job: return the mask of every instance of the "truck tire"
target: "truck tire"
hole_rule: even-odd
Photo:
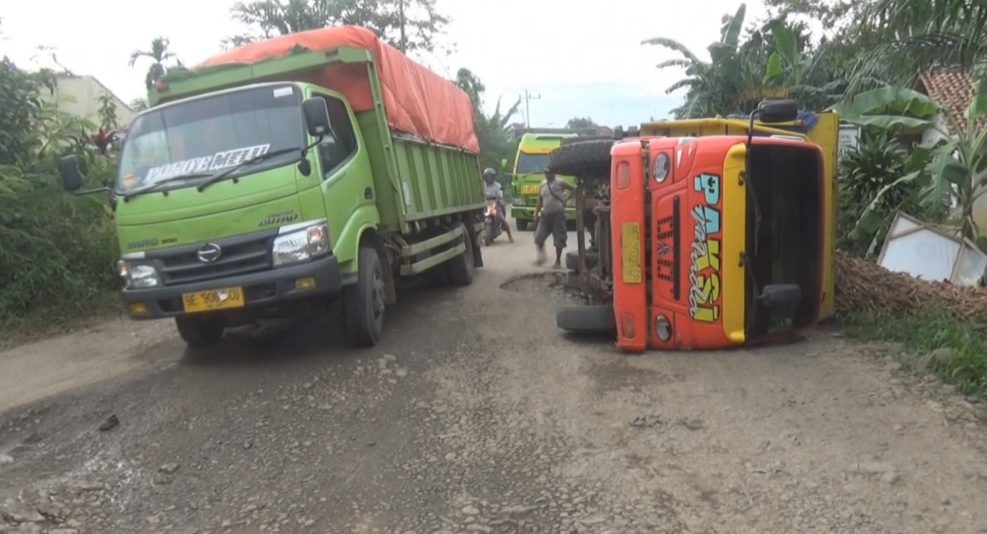
[[[210,315],[208,316],[181,316],[175,317],[176,326],[180,335],[189,347],[194,348],[203,348],[217,344],[222,338],[225,328],[225,318],[221,315]]]
[[[462,254],[452,259],[447,262],[447,273],[452,284],[461,287],[470,285],[473,280],[474,269],[475,265],[474,256],[474,244],[469,232],[464,232],[464,241],[466,248]]]
[[[362,245],[359,251],[357,283],[344,287],[344,310],[346,330],[354,344],[361,347],[371,347],[377,344],[381,336],[384,322],[386,295],[383,267],[376,249],[369,245]]]
[[[519,232],[521,231],[525,231],[529,228],[530,221],[526,219],[515,219],[515,224],[516,228]]]
[[[612,305],[595,305],[593,306],[573,306],[560,308],[557,312],[557,324],[559,328],[575,334],[592,335],[616,335],[617,329]]]
[[[565,258],[565,263],[566,269],[574,271],[578,270],[578,252],[567,252]],[[586,265],[587,269],[591,269],[598,263],[599,255],[593,252],[586,252]]]
[[[581,180],[604,181],[609,181],[611,164],[610,150],[615,140],[593,140],[587,141],[575,142],[558,147],[550,153],[548,163],[548,170],[564,175],[575,176]]]

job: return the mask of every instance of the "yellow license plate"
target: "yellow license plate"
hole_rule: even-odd
[[[245,305],[242,287],[235,287],[188,293],[182,295],[183,306],[186,313],[202,312],[241,307]]]
[[[642,283],[641,244],[641,228],[639,223],[633,222],[623,223],[621,227],[621,250],[623,283]]]
[[[533,185],[521,185],[521,194],[525,195],[530,194],[538,194],[540,190],[540,185],[537,184]]]

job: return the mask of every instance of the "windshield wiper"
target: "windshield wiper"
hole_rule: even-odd
[[[754,268],[751,264],[751,260],[743,250],[740,254],[740,260],[749,279],[751,285],[750,300],[750,306],[747,310],[746,316],[745,335],[750,335],[753,329],[755,321],[755,315],[758,305],[758,298],[759,290],[756,277],[754,272]]]
[[[299,153],[300,158],[304,147],[291,147],[261,154],[252,158],[246,160],[230,168],[213,175],[209,175],[209,178],[197,186],[197,190],[201,192],[207,187],[227,177],[238,170],[250,165],[278,156],[295,152]]]
[[[128,201],[133,197],[143,193],[150,192],[156,189],[160,186],[164,184],[176,181],[195,179],[210,176],[212,175],[209,173],[189,173],[170,177],[159,180],[149,185],[127,193],[123,194],[124,201]]]
[[[752,183],[749,176],[745,176],[745,180],[744,186],[752,205],[755,219],[754,222],[754,233],[753,237],[754,245],[754,256],[758,255],[760,229],[762,218],[762,214],[756,197],[756,193],[753,190]]]

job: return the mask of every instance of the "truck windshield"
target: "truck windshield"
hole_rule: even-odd
[[[541,173],[545,170],[548,160],[548,154],[532,154],[521,152],[519,152],[516,174]]]
[[[123,149],[116,188],[122,194],[169,180],[174,183],[162,183],[156,190],[190,186],[191,182],[178,178],[187,175],[192,182],[266,153],[303,145],[304,139],[299,89],[287,85],[258,87],[169,105],[140,115],[131,125]],[[275,167],[293,155],[285,154],[237,172],[249,173]]]
[[[755,232],[755,210],[749,204],[747,212],[747,255],[753,274],[747,282],[747,314],[753,314],[748,337],[785,332],[807,325],[815,319],[819,302],[821,253],[820,216],[821,180],[818,153],[811,149],[794,146],[756,144],[751,148],[749,185],[753,190],[762,218],[760,226]],[[800,296],[787,305],[766,306],[758,296],[769,286],[798,286]]]

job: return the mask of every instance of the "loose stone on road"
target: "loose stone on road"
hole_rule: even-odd
[[[337,317],[328,315],[231,332],[215,350],[189,354],[168,325],[138,327],[124,321],[0,353],[0,481],[0,532],[491,532],[987,532],[987,442],[981,407],[931,381],[901,372],[886,345],[858,345],[823,327],[791,345],[724,352],[620,354],[607,339],[570,339],[555,329],[554,310],[574,297],[563,288],[564,274],[532,269],[531,233],[518,233],[514,245],[501,240],[484,249],[485,264],[469,288],[410,286],[389,314],[383,342],[373,350],[351,350],[341,339]],[[99,427],[113,415],[117,420],[106,432]],[[18,385],[27,372],[31,388]]]

